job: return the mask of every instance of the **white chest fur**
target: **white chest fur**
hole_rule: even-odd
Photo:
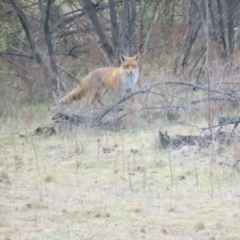
[[[131,73],[128,73],[124,71],[123,78],[122,76],[122,81],[121,94],[125,94],[127,92],[132,91],[138,80],[139,75],[139,71],[140,70],[136,69]]]

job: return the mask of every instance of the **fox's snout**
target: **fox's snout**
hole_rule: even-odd
[[[129,75],[134,73],[136,69],[125,69],[126,73],[129,74]]]

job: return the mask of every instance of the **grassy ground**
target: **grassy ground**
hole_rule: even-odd
[[[3,117],[1,122],[0,153],[0,239],[153,239],[240,239],[239,231],[240,227],[240,190],[239,185],[240,175],[235,169],[217,164],[221,161],[232,163],[236,157],[236,149],[232,146],[226,146],[223,151],[217,151],[215,146],[199,151],[193,148],[178,150],[158,150],[157,145],[158,124],[150,126],[147,130],[142,128],[134,128],[119,132],[109,132],[97,129],[75,129],[69,132],[50,137],[38,136],[32,136],[33,130],[42,123],[46,123],[47,111],[44,106],[33,107],[23,107],[20,114],[16,111],[15,117]],[[182,125],[175,124],[167,129],[171,134],[187,132],[191,130]],[[165,123],[159,125],[164,128]],[[103,153],[109,149],[110,153]]]

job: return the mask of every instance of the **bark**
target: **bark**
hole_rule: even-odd
[[[86,15],[87,15],[91,22],[102,44],[104,49],[108,55],[110,57],[112,57],[114,55],[114,51],[112,46],[109,42],[107,37],[104,31],[97,15],[96,11],[91,2],[92,1],[86,0],[79,0],[81,5],[81,2],[83,7],[83,8]]]
[[[191,2],[189,12],[190,17],[189,15],[188,29],[186,41],[187,45],[182,62],[182,67],[186,67],[190,64],[188,63],[192,48],[193,48],[202,25],[201,21],[199,20],[200,10],[198,5],[194,0],[192,1]]]
[[[233,6],[235,5],[235,0],[228,0],[226,1],[227,7],[227,19],[228,23],[227,25],[228,43],[228,57],[229,57],[233,54],[234,50],[234,15],[234,10]]]
[[[127,35],[128,27],[127,29],[128,18],[128,14],[129,0],[123,0],[122,2],[121,19],[119,32],[118,41],[118,56],[126,54],[125,51],[126,47]]]
[[[52,70],[56,75],[57,73],[57,67],[54,55],[53,45],[52,43],[51,34],[49,28],[49,18],[50,14],[51,6],[53,0],[48,0],[47,5],[46,13],[45,17],[44,26],[45,42],[48,48],[48,52],[49,58],[51,64]]]
[[[113,45],[115,53],[115,57],[116,56],[116,52],[118,45],[118,40],[117,42],[118,34],[118,30],[117,15],[116,13],[114,0],[108,0],[109,5],[110,17],[111,25],[111,29]]]
[[[224,26],[223,19],[223,11],[222,4],[220,0],[216,0],[217,2],[218,11],[220,20],[219,21],[221,41],[223,45],[223,57],[226,58],[226,56],[227,46],[225,36]]]
[[[135,0],[131,0],[130,3],[130,13],[129,30],[129,51],[131,54],[131,56],[134,52],[134,44],[135,46],[134,42],[136,41],[134,41],[136,36],[135,32],[136,22],[136,2]]]
[[[143,35],[144,27],[144,19],[143,19],[147,9],[147,7],[146,0],[143,5],[143,7],[140,3],[141,15],[139,23],[140,27],[139,36],[139,44],[138,49],[141,54],[143,52],[144,42],[144,33]]]
[[[192,30],[189,38],[188,45],[184,54],[184,57],[182,63],[182,67],[188,66],[188,62],[191,52],[192,49],[197,38],[200,28],[202,24],[200,23],[198,23],[198,24],[192,27]]]
[[[51,69],[50,69],[45,61],[43,56],[36,43],[32,33],[30,29],[30,25],[25,14],[22,10],[17,1],[15,0],[10,0],[11,5],[12,3],[13,8],[19,19],[23,28],[32,51],[34,59],[42,66],[46,75],[46,78],[50,80],[49,83],[53,86],[53,90],[58,94],[59,94],[59,90],[61,90],[61,85],[57,79],[57,77]]]
[[[30,30],[29,24],[25,14],[24,14],[17,1],[15,0],[10,0],[11,5],[12,3],[13,8],[19,19],[24,30],[29,44],[34,54],[34,57],[38,63],[40,63],[42,62],[42,58],[36,46],[34,39]]]

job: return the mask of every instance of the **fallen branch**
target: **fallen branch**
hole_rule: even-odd
[[[12,56],[23,57],[33,59],[33,56],[29,55],[15,53],[5,52],[0,52],[0,55],[7,56]]]
[[[55,134],[56,134],[62,131],[64,127],[70,128],[71,129],[73,125],[78,126],[82,124],[85,124],[91,127],[108,126],[109,124],[109,126],[115,123],[114,121],[112,122],[102,122],[102,120],[108,113],[114,109],[117,109],[117,106],[135,95],[148,92],[151,88],[152,87],[148,86],[143,88],[125,95],[121,98],[113,105],[109,107],[104,108],[102,112],[96,116],[94,117],[90,117],[82,116],[74,114],[67,114],[59,112],[52,116],[51,121],[52,119],[53,123],[49,125],[42,127],[38,127],[34,132],[35,135],[38,135],[43,134],[49,136]],[[120,120],[121,119],[117,119],[116,122]]]
[[[206,91],[208,91],[208,87],[206,86],[197,85],[192,83],[184,82],[167,81],[166,81],[161,84],[174,84],[188,86],[198,89]],[[215,89],[210,89],[210,92],[227,95],[231,97],[237,99],[235,98],[240,99],[236,97],[236,91],[232,90],[230,90],[230,92],[214,90]]]
[[[200,136],[194,136],[190,135],[190,136],[179,135],[169,136],[166,130],[163,134],[160,130],[159,132],[159,136],[160,148],[164,148],[163,149],[167,148],[178,149],[185,146],[196,146],[200,148],[207,147],[209,146],[211,139],[211,137],[209,136],[204,137]]]
[[[62,70],[64,72],[70,77],[74,80],[79,84],[80,84],[80,81],[73,75],[64,68],[58,64],[56,64],[58,68]]]
[[[134,113],[132,112],[139,111],[153,109],[157,109],[172,108],[181,108],[185,110],[186,108],[187,107],[179,106],[164,106],[160,107],[146,107],[139,109],[130,111],[130,112],[124,114],[118,118],[119,120],[123,118],[129,114],[130,113]]]
[[[224,97],[212,97],[209,99],[207,98],[199,100],[194,100],[189,103],[192,105],[205,102],[214,101],[226,101],[235,102],[239,100],[240,100],[240,98],[236,98],[232,99],[234,98]]]
[[[240,101],[240,97],[238,94],[238,92],[232,89],[227,89],[224,91],[219,91],[214,89],[210,89],[210,92],[224,95],[228,95],[226,97],[214,96],[216,97],[206,98],[204,99],[191,101],[190,104],[192,105],[204,102],[213,101],[229,101],[233,102]],[[197,85],[192,83],[184,82],[166,81],[165,82],[153,84],[150,86],[151,88],[164,84],[171,84],[182,85],[192,87],[196,89],[199,89],[204,91],[208,91],[208,87],[206,86]],[[157,95],[164,95],[158,93],[149,91],[149,93],[151,93]]]
[[[232,144],[234,140],[240,142],[240,138],[235,136],[233,132],[227,132],[221,131],[221,127],[211,134],[199,135],[178,135],[169,136],[166,130],[164,134],[163,132],[159,131],[159,147],[163,149],[171,148],[172,149],[179,149],[186,146],[190,147],[191,146],[195,146],[199,148],[197,149],[201,149],[207,147],[214,141],[218,142],[221,145],[228,145]]]
[[[116,106],[122,103],[135,95],[142,93],[148,93],[151,88],[151,86],[147,86],[137,91],[132,92],[126,95],[125,95],[117,101],[115,105],[105,108],[102,113],[99,114],[96,118],[97,121],[101,121],[103,117],[115,108],[116,108]]]
[[[202,130],[206,130],[211,128],[220,127],[231,124],[235,124],[234,125],[232,132],[234,133],[234,131],[235,131],[237,127],[240,122],[240,117],[236,116],[232,116],[234,117],[219,117],[218,120],[218,125],[210,126],[212,127],[202,128]]]

